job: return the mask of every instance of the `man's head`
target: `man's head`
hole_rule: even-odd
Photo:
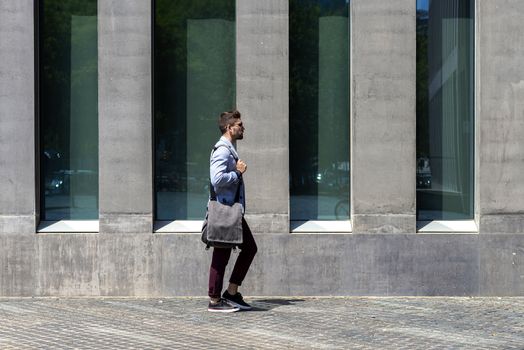
[[[219,128],[223,135],[232,141],[240,140],[243,139],[244,127],[241,118],[241,114],[237,109],[232,111],[224,112],[220,115],[218,123],[219,124]]]

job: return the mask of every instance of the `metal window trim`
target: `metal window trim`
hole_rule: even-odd
[[[201,233],[202,228],[203,220],[174,220],[170,221],[154,221],[154,227],[153,232],[156,233]]]
[[[99,233],[99,220],[59,220],[57,221],[41,221],[38,226],[37,233]]]
[[[296,234],[347,234],[352,233],[352,227],[351,220],[326,221],[318,220],[314,220],[300,221],[294,220],[290,222],[291,233]]]
[[[425,234],[426,233],[434,234],[443,233],[445,234],[450,233],[473,234],[478,234],[478,226],[475,220],[433,220],[431,221],[417,221],[417,233]]]

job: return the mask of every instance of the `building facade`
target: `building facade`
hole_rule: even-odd
[[[524,295],[524,36],[524,2],[517,0],[400,0],[396,1],[250,0],[224,1],[101,0],[95,1],[1,0],[0,15],[0,296],[149,296],[206,295],[210,255],[198,237],[208,189],[206,170],[210,148],[219,136],[216,121],[219,112],[237,106],[246,127],[245,139],[238,143],[239,153],[249,166],[246,175],[247,218],[260,248],[243,287],[247,295]]]

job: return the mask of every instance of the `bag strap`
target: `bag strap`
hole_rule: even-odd
[[[215,201],[217,200],[215,189],[210,180],[209,186],[210,192],[210,200]],[[229,146],[225,145],[219,145],[215,147],[214,147],[212,151],[211,155],[220,147],[227,147],[233,157],[237,162],[239,160],[238,159],[231,150]],[[240,189],[242,181],[244,180],[240,179],[239,185],[237,186],[237,190],[235,195],[234,202],[239,202]]]

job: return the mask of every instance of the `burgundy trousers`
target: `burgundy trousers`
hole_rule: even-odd
[[[234,284],[241,285],[253,260],[257,250],[257,246],[250,229],[244,218],[242,219],[243,239],[243,243],[239,246],[240,252],[236,262],[231,276],[229,281]],[[213,255],[210,270],[208,295],[212,298],[220,298],[222,292],[225,269],[228,263],[231,254],[232,248],[213,248]]]

